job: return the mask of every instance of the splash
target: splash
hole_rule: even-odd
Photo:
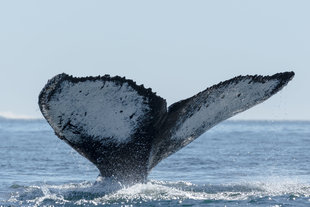
[[[11,205],[28,206],[28,205],[35,206],[96,206],[100,205],[117,206],[123,205],[124,206],[136,205],[141,206],[150,204],[155,206],[159,205],[164,206],[177,205],[181,203],[204,205],[211,203],[222,202],[228,202],[232,205],[234,202],[255,203],[265,203],[262,201],[278,200],[281,198],[286,201],[294,202],[299,199],[305,200],[305,202],[309,202],[310,192],[310,184],[303,184],[290,180],[280,182],[276,181],[270,182],[259,182],[219,185],[210,184],[198,185],[188,182],[178,182],[150,181],[145,184],[137,184],[127,188],[123,188],[115,192],[106,192],[102,187],[95,183],[85,182],[75,184],[53,185],[37,185],[26,187],[18,186],[18,192],[13,193],[9,201]],[[17,190],[15,185],[14,190]]]

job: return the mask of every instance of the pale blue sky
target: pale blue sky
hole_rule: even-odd
[[[179,0],[151,1],[82,1],[76,0],[62,1],[17,1],[0,1],[0,92],[1,96],[0,107],[0,114],[11,114],[33,117],[41,117],[37,102],[37,96],[47,80],[59,73],[64,72],[77,76],[103,75],[107,74],[124,76],[152,88],[170,104],[193,95],[209,86],[238,75],[255,74],[270,75],[277,72],[294,70],[296,74],[294,80],[281,92],[264,103],[236,117],[241,119],[310,119],[310,96],[309,92],[310,60],[310,0],[261,0],[253,1],[245,0],[183,1]]]

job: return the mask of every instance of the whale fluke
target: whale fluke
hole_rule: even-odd
[[[229,118],[262,102],[283,88],[294,77],[294,72],[286,72],[268,76],[239,76],[210,87],[194,96],[171,105],[167,110],[166,100],[158,96],[151,90],[138,85],[133,81],[118,76],[114,77],[106,76],[76,78],[63,73],[55,76],[45,85],[39,96],[39,106],[43,115],[54,130],[56,135],[97,166],[102,177],[112,179],[127,184],[131,184],[146,181],[148,173],[162,160],[187,145],[206,131],[220,122]]]

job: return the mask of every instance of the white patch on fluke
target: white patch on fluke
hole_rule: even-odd
[[[186,111],[182,112],[188,115],[184,119],[180,119],[173,130],[172,140],[182,140],[185,142],[190,142],[197,137],[221,121],[231,117],[238,113],[243,111],[263,101],[267,98],[269,93],[278,86],[279,80],[275,79],[264,82],[254,82],[250,77],[237,82],[233,82],[229,84],[221,86],[218,88],[203,92],[203,94],[199,95],[191,106],[186,107]]]
[[[71,142],[76,143],[80,142],[81,136],[77,136],[76,133],[93,137],[93,139],[104,142],[126,143],[130,141],[130,137],[135,133],[140,124],[144,119],[146,114],[149,112],[148,99],[138,94],[128,83],[118,84],[112,81],[95,80],[97,81],[89,80],[75,83],[67,80],[65,80],[51,98],[48,104],[49,108],[50,123],[54,123],[52,126],[59,135],[63,136]],[[68,125],[72,128],[67,130]]]

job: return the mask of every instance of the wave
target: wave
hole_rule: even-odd
[[[129,205],[136,205],[140,206],[151,205],[171,206],[183,203],[200,205],[206,205],[212,203],[228,203],[233,204],[233,202],[242,203],[271,203],[273,200],[279,203],[281,199],[286,202],[290,201],[294,202],[297,199],[304,199],[307,203],[310,196],[310,185],[292,182],[284,182],[266,183],[260,182],[222,185],[208,184],[202,185],[198,185],[188,182],[176,182],[156,181],[152,180],[145,184],[137,184],[127,188],[125,187],[115,192],[106,192],[102,186],[89,182],[84,182],[75,184],[53,185],[45,185],[47,184],[28,186],[11,186],[11,189],[15,191],[10,198],[7,203],[11,205],[51,206],[91,206],[106,205],[110,206]]]

